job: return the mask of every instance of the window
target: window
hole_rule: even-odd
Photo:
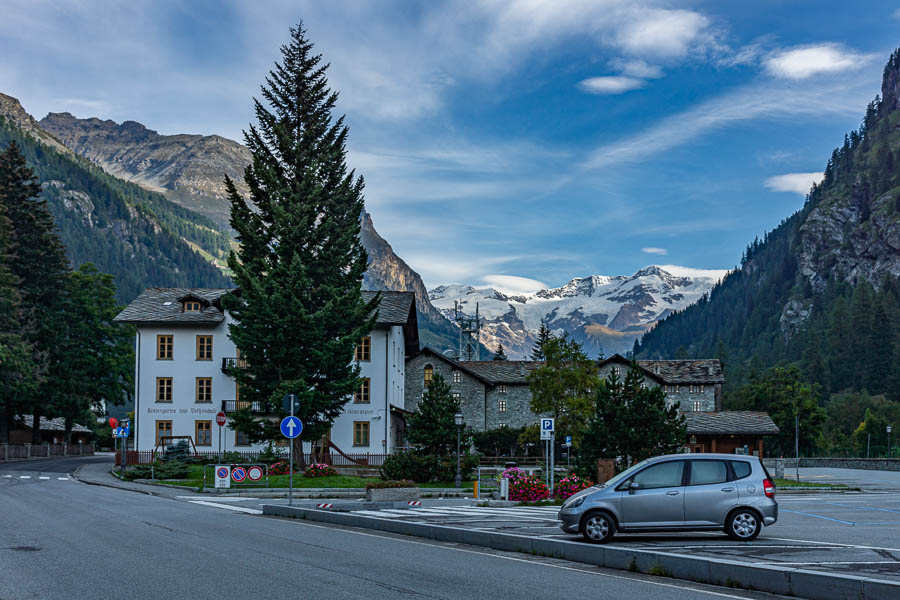
[[[355,355],[355,360],[360,361],[371,361],[371,336],[367,336],[362,338],[362,339],[356,348]]]
[[[507,392],[507,386],[504,384],[502,384],[498,386],[498,393],[502,394],[506,394]]]
[[[742,461],[730,461],[736,479],[741,479],[747,477],[751,474],[751,467],[750,463]]]
[[[680,487],[682,484],[682,478],[685,462],[680,460],[659,463],[650,466],[635,475],[633,481],[639,485],[639,489],[651,489],[673,487]]]
[[[454,370],[452,373],[452,382],[455,383],[461,383],[461,372],[458,370]]]
[[[501,422],[498,424],[499,428],[505,428],[507,427],[507,423]]]
[[[235,434],[235,446],[249,446],[250,444],[249,438],[246,433],[236,429]]]
[[[156,402],[163,403],[171,403],[173,396],[173,381],[171,377],[156,377],[156,385],[157,391],[156,398]]]
[[[195,422],[195,444],[198,446],[212,446],[212,422],[207,420]]]
[[[206,377],[198,377],[196,380],[196,394],[195,401],[198,403],[212,403],[212,378]]]
[[[353,446],[369,446],[369,422],[358,421],[354,422],[353,435]]]
[[[167,420],[161,421],[157,420],[156,423],[156,442],[158,445],[163,437],[168,437],[172,436],[172,420]]]
[[[714,460],[693,460],[691,464],[690,485],[698,485],[724,483],[728,479],[726,465],[724,461]]]
[[[183,312],[200,312],[202,307],[200,302],[196,301],[185,301],[183,305],[184,307]]]
[[[434,371],[433,367],[430,363],[424,367],[424,386],[429,387],[433,377]]]
[[[507,400],[505,399],[500,399],[498,402],[498,411],[501,412],[506,412],[507,410]]]
[[[213,356],[212,352],[213,336],[211,335],[196,335],[196,360],[212,360]]]
[[[701,402],[694,400],[696,401],[692,401],[692,408],[693,412],[698,412],[702,410]]]
[[[459,392],[451,392],[451,395],[453,399],[457,402],[459,402],[461,399],[461,393]]]
[[[370,403],[370,378],[363,378],[361,385],[357,392],[354,395],[354,403],[363,403],[367,404]]]
[[[173,360],[173,335],[167,334],[169,335],[157,335],[157,360]]]
[[[620,371],[618,367],[613,367],[612,372],[613,375],[617,377],[620,375]]]

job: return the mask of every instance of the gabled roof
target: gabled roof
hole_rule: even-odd
[[[597,366],[601,368],[608,364],[613,363],[621,364],[627,367],[632,366],[632,361],[618,354],[615,354],[607,358],[599,360]],[[653,380],[660,384],[668,383],[652,371],[646,369],[639,361],[638,366],[641,370],[644,376]]]
[[[657,375],[669,384],[707,384],[724,383],[725,380],[721,361],[717,359],[691,359],[677,360],[637,360],[638,364],[646,370]]]
[[[377,324],[382,325],[405,325],[409,321],[411,312],[414,317],[415,296],[415,292],[399,291],[380,291],[362,290],[362,296],[364,301],[369,303],[378,293],[382,294],[378,309]]]
[[[41,431],[65,431],[65,419],[61,417],[50,419],[41,416],[40,425]],[[33,428],[34,415],[19,415],[16,420],[29,430]],[[72,432],[81,432],[92,433],[90,429],[77,423],[73,423],[72,428]]]
[[[525,361],[492,360],[488,361],[461,361],[459,364],[495,384],[528,384],[527,378],[531,371],[544,364],[539,361]]]
[[[129,323],[137,325],[216,325],[224,321],[225,316],[218,302],[221,297],[234,290],[226,288],[148,288],[143,292],[115,317],[116,322]],[[199,300],[206,303],[202,311],[195,312],[183,312],[182,301],[187,298]]]
[[[750,411],[723,411],[719,412],[684,412],[687,434],[777,434],[780,430],[774,423],[767,413]]]
[[[416,353],[408,353],[406,359],[407,362],[412,359],[425,354],[445,362],[454,368],[459,369],[488,385],[492,385],[492,382],[477,372],[470,369],[463,363],[445,355],[431,348],[426,346]]]

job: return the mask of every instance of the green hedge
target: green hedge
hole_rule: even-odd
[[[417,455],[411,451],[392,455],[387,458],[380,470],[381,477],[386,480],[409,480],[419,483],[424,483],[454,481],[456,474],[456,456]],[[463,480],[468,480],[472,478],[473,473],[479,462],[478,455],[463,455],[461,459],[460,468]]]

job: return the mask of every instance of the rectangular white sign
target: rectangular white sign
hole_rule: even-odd
[[[542,430],[541,433],[541,440],[549,440],[553,439],[553,431],[551,430]]]
[[[216,489],[225,488],[230,488],[230,483],[231,467],[227,465],[217,465],[214,467],[215,487]]]

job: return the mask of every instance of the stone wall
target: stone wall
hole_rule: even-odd
[[[451,388],[451,393],[460,393],[461,412],[464,416],[466,427],[478,431],[484,430],[486,421],[485,406],[485,386],[482,381],[461,370],[455,369],[447,362],[428,354],[421,354],[406,362],[405,408],[409,411],[415,411],[425,391],[424,380],[424,370],[427,365],[432,365],[435,374],[440,374]],[[453,382],[453,372],[458,372],[460,381]]]
[[[517,428],[532,425],[538,425],[539,417],[531,411],[530,406],[532,395],[528,385],[521,384],[513,385],[507,384],[505,394],[498,385],[488,389],[486,406],[485,425],[484,429],[488,430],[500,427],[501,423],[510,428]],[[500,412],[499,410],[500,400],[506,400],[506,412]]]
[[[693,386],[694,392],[690,385],[663,385],[666,394],[667,404],[680,403],[680,409],[684,412],[693,412],[693,402],[700,401],[699,411],[706,412],[721,410],[719,397],[721,384],[706,384],[701,386]],[[627,374],[628,366],[614,363],[609,363],[600,368],[600,374],[603,379],[607,379],[614,369],[618,369],[618,376],[622,381]],[[645,386],[650,387],[659,387],[658,383],[649,376],[645,376]]]
[[[799,458],[799,467],[822,468],[838,468],[868,470],[900,471],[900,458],[888,459],[844,458]],[[776,459],[772,458],[763,461],[767,468],[774,469],[776,465],[776,460],[783,460],[785,469],[796,468],[796,458]]]

